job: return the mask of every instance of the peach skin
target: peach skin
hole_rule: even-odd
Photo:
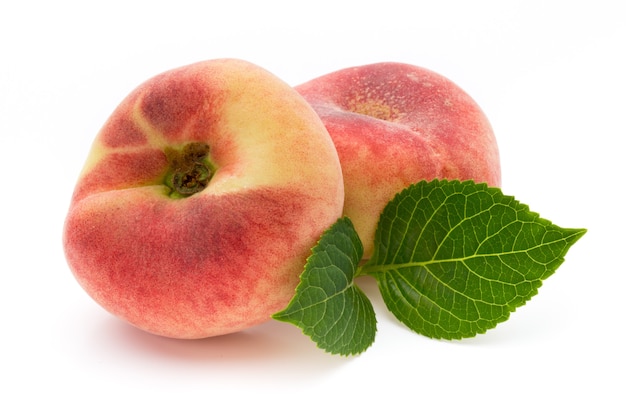
[[[495,136],[485,115],[474,100],[459,87],[445,77],[423,68],[401,63],[384,62],[340,70],[317,78],[296,87],[297,91],[312,105],[324,123],[335,144],[343,170],[345,193],[344,214],[351,218],[364,246],[364,261],[371,256],[377,223],[383,208],[396,194],[409,185],[423,180],[444,179],[472,180],[487,183],[492,186],[500,186],[501,180],[499,155]]]
[[[340,163],[332,141],[318,116],[297,92],[275,76],[254,64],[234,59],[202,61],[160,74],[142,84],[120,103],[96,137],[86,163],[78,179],[64,225],[63,246],[69,267],[82,287],[99,304],[114,315],[148,332],[173,338],[201,338],[239,331],[270,319],[271,314],[284,308],[293,296],[307,257],[323,232],[341,216],[344,197]]]

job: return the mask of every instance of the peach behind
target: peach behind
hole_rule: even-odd
[[[490,123],[476,102],[464,91],[450,80],[430,70],[403,63],[385,62],[340,70],[317,78],[295,88],[312,105],[324,123],[334,142],[342,165],[345,189],[345,201],[344,214],[351,218],[364,244],[365,258],[371,257],[377,221],[384,207],[396,194],[409,185],[423,180],[444,179],[474,180],[497,187],[501,186],[501,171],[497,143]]]

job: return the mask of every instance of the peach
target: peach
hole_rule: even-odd
[[[364,246],[364,261],[372,255],[376,225],[383,208],[396,194],[409,185],[423,180],[444,179],[472,180],[497,186],[501,184],[499,154],[494,133],[486,117],[475,101],[459,87],[445,77],[423,68],[401,63],[385,62],[340,70],[317,78],[296,87],[297,91],[310,103],[323,121],[335,144],[343,170],[345,193],[344,214],[351,218]]]
[[[201,338],[239,331],[270,319],[272,314],[284,308],[292,298],[309,253],[325,229],[337,220],[342,212],[344,194],[341,168],[332,140],[312,107],[292,88],[262,68],[245,61],[226,59],[200,62],[166,72],[143,83],[121,102],[97,135],[74,192],[64,226],[63,243],[68,265],[84,290],[107,311],[141,329],[159,335],[178,338]]]

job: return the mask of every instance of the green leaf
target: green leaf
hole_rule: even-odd
[[[333,354],[350,355],[361,353],[373,343],[376,331],[376,322],[374,310],[368,298],[353,282],[363,253],[362,244],[349,218],[342,218],[324,233],[318,244],[313,249],[312,254],[308,259],[294,298],[284,310],[273,315],[273,319],[291,323],[299,327],[321,348]]]
[[[544,280],[558,268],[568,250],[587,230],[581,229],[563,229],[529,211],[528,207],[505,195],[498,189],[468,181],[436,181],[413,184],[397,195],[382,212],[375,239],[375,250],[372,257],[362,268],[362,273],[375,276],[386,306],[398,319],[414,331],[432,338],[455,339],[474,336],[487,330],[508,319],[510,313],[533,297]]]

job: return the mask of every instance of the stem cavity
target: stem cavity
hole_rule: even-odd
[[[206,188],[213,174],[213,170],[208,161],[209,146],[204,143],[189,143],[180,150],[168,148],[165,151],[169,164],[169,170],[165,180],[166,185],[170,188],[170,197],[175,198],[181,198],[188,197]]]

